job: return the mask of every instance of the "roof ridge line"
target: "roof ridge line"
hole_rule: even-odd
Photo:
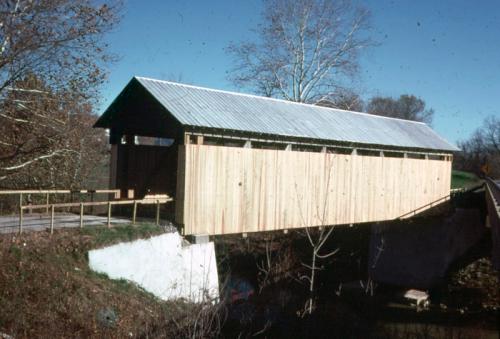
[[[392,117],[383,116],[364,112],[360,112],[322,106],[318,105],[299,102],[292,101],[281,99],[269,97],[260,96],[246,93],[235,92],[193,85],[164,80],[156,79],[147,77],[139,76],[134,76],[134,78],[139,79],[144,79],[150,81],[154,81],[171,84],[176,86],[193,88],[198,89],[221,93],[250,97],[254,98],[280,102],[290,104],[300,105],[310,107],[314,107],[331,111],[341,111],[353,114],[363,115],[373,117],[392,120],[397,120],[406,122],[411,123],[422,124],[429,127],[426,123],[418,121]]]

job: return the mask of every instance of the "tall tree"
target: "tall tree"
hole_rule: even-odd
[[[484,120],[482,125],[473,133],[469,139],[459,142],[458,145],[461,150],[456,156],[454,163],[455,168],[473,172],[480,174],[486,174],[496,178],[500,178],[500,118],[493,116],[489,116]],[[488,173],[483,173],[484,168],[488,170]]]
[[[91,0],[7,0],[0,3],[0,186],[18,187],[30,185],[38,187],[70,184],[79,181],[84,175],[85,170],[80,166],[88,155],[98,150],[88,136],[103,137],[90,130],[94,118],[92,111],[97,99],[98,88],[105,78],[104,68],[114,58],[107,51],[107,46],[102,37],[118,23],[120,3],[97,3]]]
[[[389,97],[373,97],[368,103],[366,108],[368,112],[372,114],[410,120],[419,121],[431,124],[433,118],[434,112],[433,108],[427,109],[425,101],[413,95],[404,94],[397,99]]]
[[[364,108],[364,102],[360,95],[352,90],[348,89],[340,89],[334,92],[328,99],[325,99],[317,103],[317,105],[351,111],[363,112]]]
[[[367,36],[369,13],[366,9],[354,5],[351,0],[265,0],[262,14],[263,24],[257,29],[258,41],[246,41],[230,44],[226,51],[234,57],[235,66],[230,75],[230,79],[238,86],[249,89],[262,95],[276,97],[298,102],[316,103],[329,99],[341,85],[341,80],[347,76],[352,76],[358,70],[358,54],[364,48],[372,44]]]

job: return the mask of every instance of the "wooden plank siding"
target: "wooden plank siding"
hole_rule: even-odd
[[[449,195],[451,175],[451,161],[307,152],[258,149],[190,144],[179,146],[178,176],[176,200],[176,222],[184,225],[184,234],[207,234],[212,235],[289,229],[313,226],[362,223],[393,219]]]

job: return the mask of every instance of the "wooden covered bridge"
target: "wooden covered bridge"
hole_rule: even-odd
[[[185,234],[223,234],[292,229],[304,227],[362,223],[388,220],[423,210],[448,197],[450,192],[452,153],[458,149],[443,139],[424,123],[409,121],[255,96],[138,77],[134,77],[96,123],[94,127],[109,128],[112,147],[111,186],[118,188],[133,188],[137,194],[166,193],[175,199],[175,220]]]

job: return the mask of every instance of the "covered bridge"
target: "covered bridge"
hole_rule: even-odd
[[[111,186],[118,188],[134,188],[139,195],[150,193],[169,193],[175,200],[175,220],[186,234],[223,234],[278,230],[306,227],[372,222],[393,219],[446,198],[450,192],[452,152],[458,150],[423,123],[217,90],[139,77],[134,77],[96,123],[94,127],[109,128],[112,147]]]

